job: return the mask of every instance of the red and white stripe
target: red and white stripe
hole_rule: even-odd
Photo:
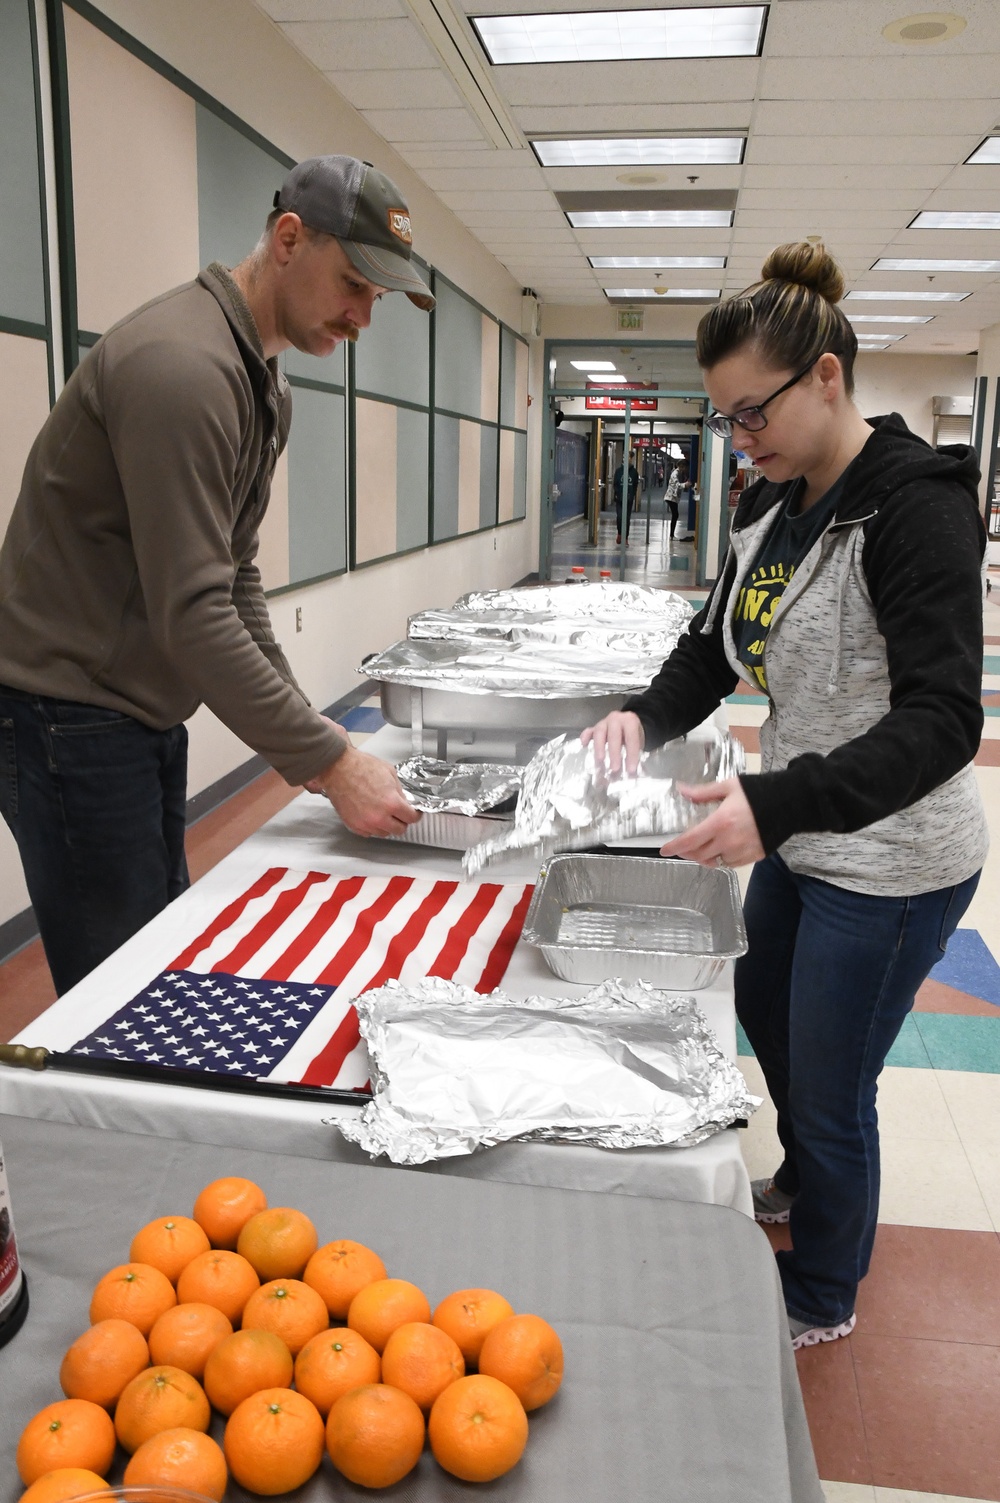
[[[388,877],[337,877],[275,868],[266,872],[177,957],[170,968],[335,986],[338,992],[313,1020],[270,1078],[318,1085],[363,1086],[368,1078],[368,1065],[351,999],[393,978],[407,983],[431,975],[452,979],[483,993],[494,989],[502,979],[521,930],[531,895],[531,886]]]

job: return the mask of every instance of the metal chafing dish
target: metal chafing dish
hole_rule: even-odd
[[[593,984],[614,977],[677,991],[697,990],[712,985],[727,962],[747,952],[747,941],[736,874],[728,868],[705,867],[690,862],[623,855],[564,854],[551,857],[541,870],[521,937],[539,948],[551,970],[566,982]]]

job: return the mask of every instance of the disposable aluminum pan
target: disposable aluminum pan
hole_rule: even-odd
[[[500,836],[513,827],[513,817],[485,814],[476,816],[447,812],[423,812],[419,821],[407,826],[403,833],[384,837],[391,840],[439,849],[466,851],[481,841]]]
[[[424,756],[409,758],[396,768],[406,799],[422,812],[421,819],[390,839],[437,848],[464,851],[480,841],[501,835],[513,826],[512,812],[524,769],[516,766],[493,763],[452,763]]]
[[[541,870],[521,937],[539,948],[551,970],[565,981],[592,985],[612,977],[644,982],[671,991],[702,989],[714,983],[726,963],[746,953],[747,941],[737,880],[734,871],[675,860],[613,855],[564,854],[551,857]]]

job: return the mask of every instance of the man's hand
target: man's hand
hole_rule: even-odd
[[[399,834],[409,825],[420,819],[420,814],[405,799],[394,768],[390,764],[349,745],[338,759],[315,780],[334,806],[347,828],[356,834],[366,836],[382,836]]]
[[[615,776],[621,771],[623,752],[627,774],[633,774],[637,771],[640,754],[644,746],[644,730],[640,719],[634,712],[616,711],[595,725],[584,730],[579,738],[584,746],[593,743],[595,762],[598,768],[604,767],[606,758],[609,772]]]
[[[679,791],[694,804],[715,803],[719,806],[702,822],[666,843],[661,849],[661,855],[679,857],[709,866],[722,865],[737,867],[763,859],[765,854],[751,809],[739,780],[734,778],[710,785],[679,785]]]
[[[325,715],[321,715],[322,719],[326,721],[341,738],[346,741],[348,746],[352,745],[351,739],[346,729],[337,722]],[[321,778],[315,778],[303,784],[307,791],[319,795],[324,795],[324,788]]]

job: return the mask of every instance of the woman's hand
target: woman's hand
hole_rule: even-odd
[[[586,729],[581,733],[580,740],[585,747],[593,742],[595,762],[598,768],[607,765],[611,774],[616,775],[620,772],[624,752],[625,772],[634,775],[638,768],[639,756],[644,746],[644,731],[640,718],[632,711],[615,711],[594,726]]]
[[[661,849],[661,855],[679,857],[709,866],[742,866],[762,859],[765,855],[752,811],[739,781],[735,778],[709,785],[678,785],[681,793],[695,804],[714,803],[718,806],[705,820],[665,844]]]

